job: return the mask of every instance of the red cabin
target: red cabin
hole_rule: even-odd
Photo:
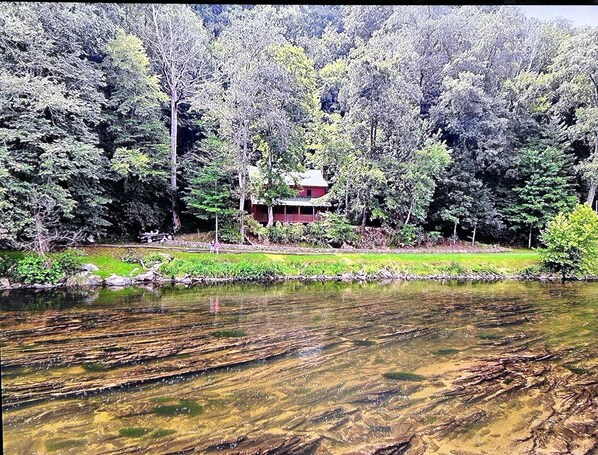
[[[326,211],[330,205],[328,202],[318,199],[327,194],[328,184],[324,179],[321,170],[306,170],[306,172],[285,176],[285,180],[289,186],[297,191],[297,196],[279,200],[277,204],[273,206],[273,216],[274,222],[280,222],[287,223],[291,222],[302,223],[309,223],[317,220],[319,213]],[[267,205],[252,195],[250,199],[250,204],[249,211],[256,220],[262,223],[267,223],[268,219],[268,210]],[[259,171],[258,167],[250,166],[249,171],[249,177],[255,176]]]

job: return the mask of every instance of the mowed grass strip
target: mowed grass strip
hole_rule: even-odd
[[[132,254],[142,258],[153,253],[166,253],[177,260],[163,266],[160,271],[167,276],[181,276],[186,274],[199,277],[213,277],[257,279],[268,276],[290,276],[337,275],[343,273],[376,273],[383,269],[400,273],[423,276],[445,273],[450,275],[488,273],[503,275],[518,274],[528,267],[540,265],[540,257],[536,251],[524,250],[509,252],[485,253],[356,253],[345,252],[330,254],[305,254],[247,253],[226,253],[217,255],[206,253],[192,253],[167,249],[126,248],[114,247],[95,247],[82,249],[87,255],[83,261],[96,265],[100,270],[95,273],[104,278],[112,274],[124,276],[132,276],[141,271],[141,265],[124,262],[120,259],[126,254]]]

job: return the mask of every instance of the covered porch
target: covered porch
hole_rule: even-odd
[[[309,223],[319,219],[319,214],[326,209],[325,208],[310,206],[290,206],[285,205],[273,207],[273,218],[274,222],[289,223]],[[268,215],[267,206],[263,205],[253,205],[251,212],[254,218],[259,222],[264,223],[268,223]]]

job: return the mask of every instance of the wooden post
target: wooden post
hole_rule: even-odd
[[[284,207],[284,222],[287,222],[287,214],[286,205],[282,206]]]
[[[315,206],[312,206],[312,221],[315,221],[316,215],[316,211]]]

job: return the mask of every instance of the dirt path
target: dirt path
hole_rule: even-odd
[[[473,247],[463,244],[447,245],[440,245],[427,247],[366,249],[360,248],[324,248],[283,245],[265,245],[259,244],[251,245],[229,244],[221,244],[220,252],[235,253],[246,252],[250,253],[273,252],[284,254],[317,254],[360,253],[392,253],[396,254],[409,253],[501,253],[513,251],[509,248],[497,246]],[[93,245],[85,245],[85,248],[102,247],[125,248],[168,249],[189,252],[209,252],[209,246],[208,242],[196,242],[175,240],[162,243],[101,244]]]

